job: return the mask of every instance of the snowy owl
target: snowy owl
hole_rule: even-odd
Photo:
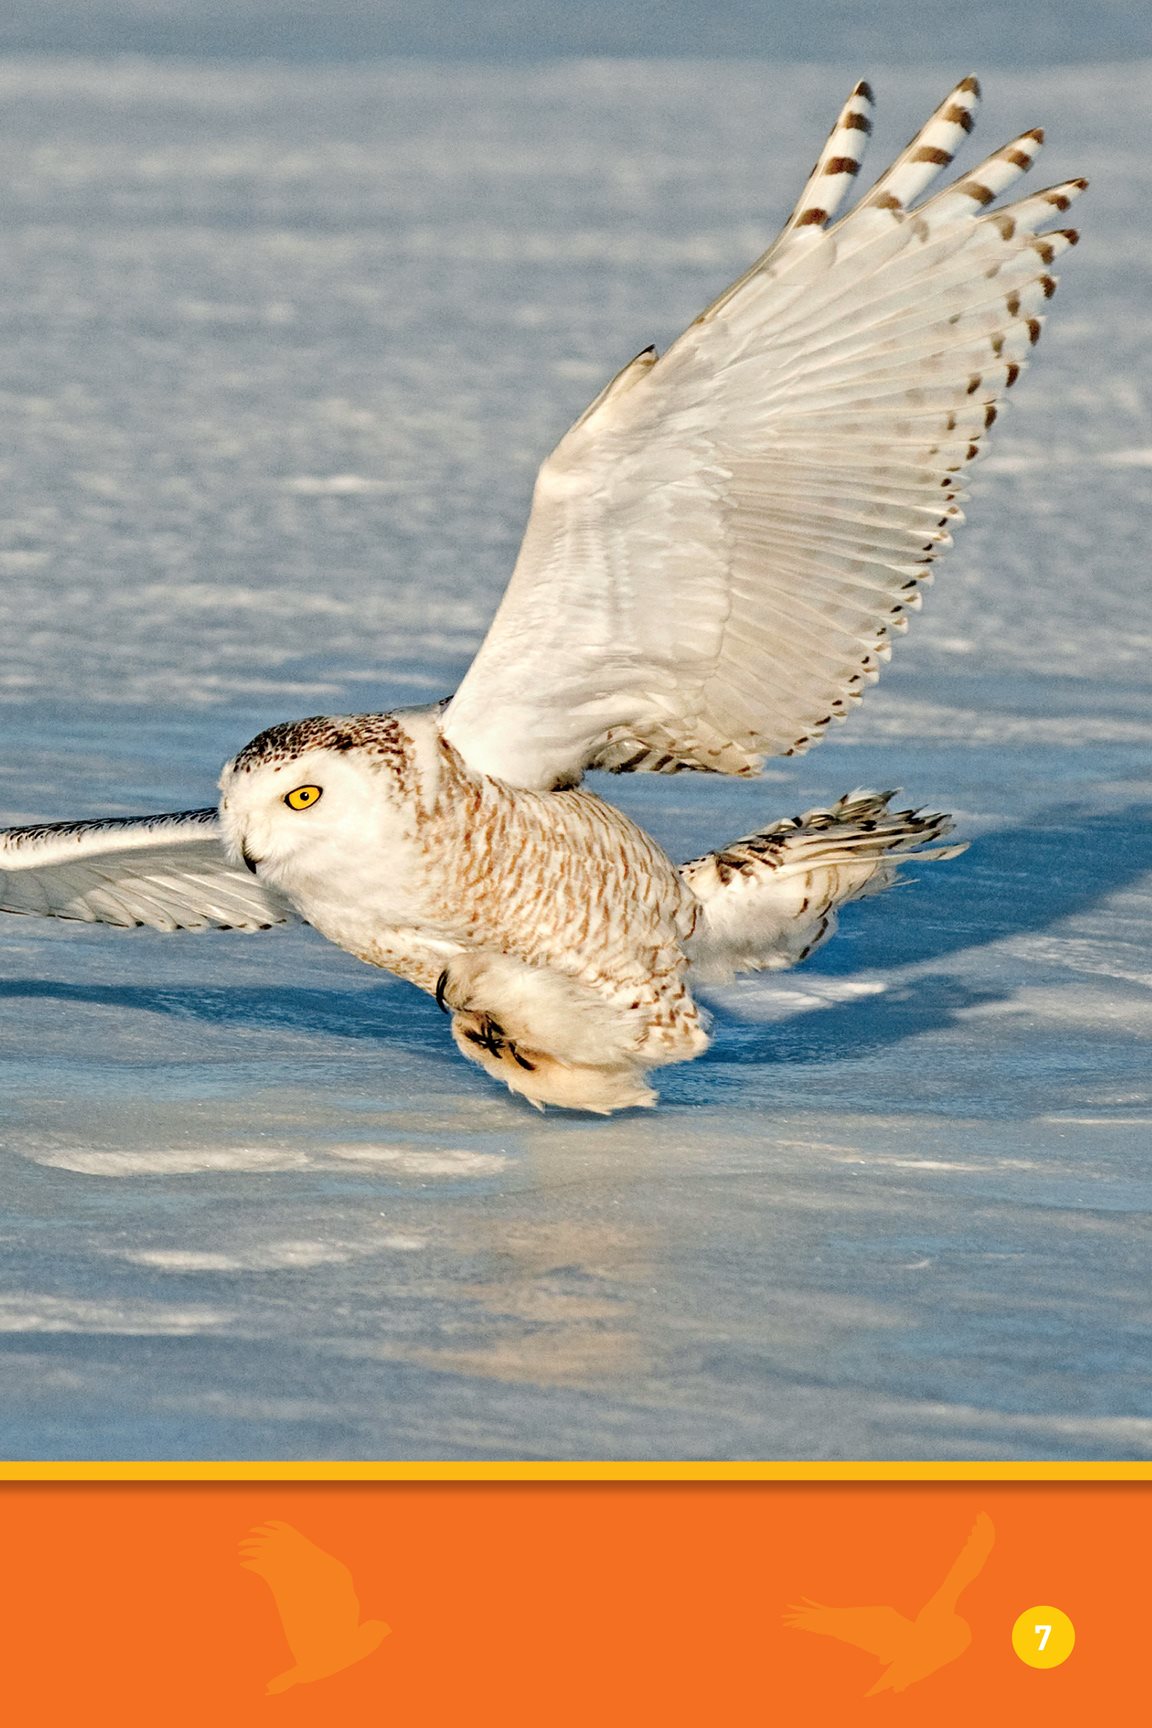
[[[766,756],[804,751],[874,683],[960,513],[960,472],[981,450],[1003,394],[1017,380],[1056,285],[1051,265],[1078,237],[1051,225],[1086,184],[1075,179],[998,208],[994,202],[1035,160],[1043,134],[1029,130],[927,199],[922,196],[972,129],[978,83],[960,82],[895,162],[839,221],[872,127],[873,96],[864,82],[853,90],[780,237],[661,356],[646,348],[611,381],[541,466],[522,549],[490,630],[454,697],[431,709],[302,719],[265,730],[223,768],[219,809],[10,829],[0,835],[0,909],[131,926],[254,930],[302,919],[339,946],[436,996],[462,1053],[531,1102],[601,1112],[654,1103],[650,1071],[700,1055],[709,1042],[693,985],[801,961],[834,930],[839,905],[890,886],[903,857],[947,858],[945,815],[891,809],[891,795],[856,791],[828,808],[776,823],[679,867],[628,817],[580,785],[586,770],[757,774]]]

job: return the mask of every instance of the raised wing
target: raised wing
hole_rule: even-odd
[[[345,1646],[359,1627],[360,1611],[358,1599],[348,1567],[286,1523],[275,1519],[255,1528],[242,1540],[240,1551],[241,1565],[265,1578],[274,1596],[287,1641],[297,1662],[302,1665],[322,1665],[331,1654]]]
[[[121,818],[0,830],[0,910],[125,926],[145,925],[165,931],[215,929],[255,930],[299,920],[287,902],[245,870],[230,864],[224,850],[215,808],[140,818]]]
[[[755,774],[766,755],[804,751],[874,680],[960,514],[960,472],[979,452],[1005,390],[1018,378],[1056,284],[1049,266],[1077,238],[1073,231],[1041,232],[1086,184],[1075,180],[995,211],[987,208],[1035,159],[1043,134],[1031,130],[922,204],[914,204],[971,130],[979,86],[964,79],[888,171],[840,222],[828,223],[855,176],[871,126],[871,91],[856,86],[781,237],[662,357],[646,350],[612,382],[542,466],[518,563],[490,631],[443,718],[444,733],[472,766],[518,785],[548,787],[577,779],[586,767]]]
[[[884,1606],[833,1607],[808,1603],[792,1608],[785,1617],[785,1624],[797,1629],[828,1636],[867,1651],[886,1663],[892,1661],[904,1646],[914,1629],[913,1623],[893,1608]]]
[[[947,1606],[954,1609],[961,1594],[981,1573],[993,1548],[995,1537],[994,1527],[989,1516],[981,1511],[976,1518],[966,1541],[943,1582],[927,1606]]]

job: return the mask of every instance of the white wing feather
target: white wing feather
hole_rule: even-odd
[[[838,223],[827,225],[856,171],[870,128],[871,92],[862,84],[852,94],[781,237],[662,357],[647,349],[612,382],[541,467],[520,557],[490,631],[443,718],[444,733],[473,767],[520,786],[546,787],[578,779],[586,767],[757,773],[765,755],[805,750],[875,677],[961,511],[959,472],[975,455],[1041,328],[1040,310],[1056,287],[1048,266],[1077,238],[1071,231],[1039,232],[1086,184],[1074,180],[997,211],[986,207],[1033,162],[1043,135],[1030,131],[922,205],[911,207],[970,130],[979,87],[964,79],[873,189]]]
[[[125,926],[146,925],[163,931],[213,929],[255,930],[298,920],[286,901],[226,858],[215,808],[140,818],[121,818],[0,830],[0,910]]]

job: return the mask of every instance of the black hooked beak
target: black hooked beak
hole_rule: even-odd
[[[241,854],[243,862],[247,868],[253,875],[257,874],[258,865],[262,860],[256,858],[250,853],[245,845],[241,849]]]
[[[448,982],[448,972],[446,968],[438,978],[435,990],[435,998],[437,1005],[443,1013],[451,1013],[450,1008],[445,999],[445,994]]]

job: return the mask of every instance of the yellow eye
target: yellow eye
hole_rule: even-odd
[[[301,810],[315,804],[320,798],[322,794],[322,789],[315,785],[306,785],[294,789],[284,796],[283,801],[288,807],[294,810]]]

